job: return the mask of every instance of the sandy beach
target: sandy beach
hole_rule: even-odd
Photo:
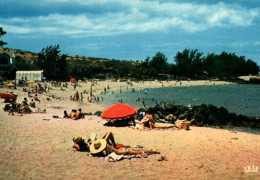
[[[113,127],[103,126],[103,121],[100,117],[92,115],[76,121],[70,119],[56,118],[52,118],[53,115],[63,116],[63,110],[68,110],[82,108],[82,112],[91,112],[102,111],[106,108],[94,103],[87,103],[85,96],[83,103],[69,100],[69,97],[76,92],[71,85],[62,92],[59,87],[53,87],[48,94],[39,95],[41,102],[37,102],[36,106],[41,109],[46,109],[46,114],[39,113],[25,114],[22,116],[17,115],[12,116],[2,110],[4,104],[2,99],[0,103],[1,110],[0,117],[0,137],[1,141],[0,164],[0,179],[97,179],[200,179],[260,179],[260,172],[256,169],[260,167],[260,131],[242,128],[217,129],[206,127],[191,127],[189,131],[173,129],[157,130],[139,130],[128,127]],[[148,149],[157,149],[161,154],[150,155],[146,158],[138,158],[126,159],[116,162],[107,162],[101,157],[93,157],[85,152],[74,151],[72,147],[72,138],[76,136],[89,137],[91,132],[97,133],[97,137],[101,137],[104,133],[109,131],[113,132],[116,142],[134,147],[140,145]],[[233,84],[229,82],[217,81],[208,81],[182,81],[182,84],[175,81],[163,82],[154,81],[148,82],[134,82],[130,88],[146,88],[175,86],[212,85]],[[100,81],[92,87],[94,95],[98,95],[109,85],[110,91],[128,86],[126,82],[118,82]],[[23,92],[20,86],[16,90],[5,88],[0,88],[0,92],[14,91],[18,96],[17,102],[21,102],[24,97],[27,97],[27,93]],[[87,83],[79,83],[80,87],[75,88],[80,92],[85,90],[89,91],[91,82]],[[246,172],[244,167],[256,170],[258,172]],[[157,161],[161,156],[165,156],[168,161]],[[50,95],[54,95],[56,98],[45,99]],[[46,118],[50,118],[47,120],[42,120]],[[32,83],[29,87],[33,87]]]

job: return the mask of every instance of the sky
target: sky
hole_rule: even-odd
[[[190,49],[198,49],[199,52],[203,52],[205,57],[208,53],[219,54],[224,51],[238,55],[254,61],[260,66],[260,0],[224,0],[220,1],[214,0],[0,0],[0,26],[8,33],[0,39],[8,43],[5,47],[24,50],[38,53],[47,46],[59,44],[62,55],[63,54],[123,60],[138,60],[142,61],[147,57],[152,57],[158,52],[164,53],[168,59],[168,63],[174,63],[174,57],[177,52],[182,52],[185,48]]]

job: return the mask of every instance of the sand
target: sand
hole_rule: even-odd
[[[57,99],[46,100],[46,95],[40,95],[41,102],[36,104],[37,107],[48,110],[46,114],[36,113],[12,116],[1,110],[0,117],[0,179],[113,179],[117,178],[122,179],[260,179],[260,172],[254,172],[246,173],[244,167],[260,167],[260,131],[242,128],[217,129],[205,127],[191,127],[190,131],[173,129],[144,131],[126,127],[111,127],[103,126],[103,120],[99,117],[93,115],[77,121],[59,118],[52,118],[53,115],[62,116],[65,109],[69,111],[73,108],[82,108],[83,112],[92,112],[104,110],[104,107],[91,103],[70,101],[68,97],[75,92],[71,86],[64,91],[58,90],[61,88],[53,88],[49,93],[61,98],[61,100]],[[107,131],[112,131],[115,137],[116,142],[132,146],[141,145],[149,149],[157,149],[162,154],[151,155],[146,158],[140,158],[126,159],[116,162],[106,162],[103,158],[93,157],[85,152],[77,152],[72,149],[72,138],[75,136],[89,137],[91,132],[95,132],[99,138]],[[114,82],[102,81],[93,87],[94,92],[97,96],[109,83],[111,90],[121,88],[127,86],[125,82]],[[161,87],[162,83],[153,81],[154,82],[133,83],[133,88]],[[190,82],[182,82],[182,85],[197,85],[230,84],[227,82],[192,81]],[[1,88],[0,92],[13,91],[18,94],[18,103],[27,95],[21,89],[15,90]],[[89,90],[90,83],[85,84],[81,83],[77,90],[80,92],[85,89]],[[175,81],[171,82],[163,82],[164,86],[175,86]],[[169,161],[157,161],[161,156],[165,156]],[[0,106],[3,107],[5,103],[1,102]],[[49,120],[43,120],[43,118],[50,118]]]

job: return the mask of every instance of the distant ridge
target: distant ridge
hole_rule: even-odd
[[[0,48],[0,52],[4,52],[8,54],[15,54],[15,56],[19,56],[27,60],[31,60],[39,58],[38,57],[38,53],[22,50],[18,49],[4,48]],[[116,60],[114,59],[100,58],[94,57],[80,56],[76,55],[72,56],[73,55],[67,55],[66,61],[67,60],[85,60],[94,61],[103,62],[111,60]],[[117,60],[120,61],[130,61],[128,60]],[[60,57],[62,55],[61,53]]]

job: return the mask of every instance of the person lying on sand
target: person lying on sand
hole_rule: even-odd
[[[176,127],[176,125],[163,123],[155,123],[155,122],[152,115],[148,114],[146,114],[144,118],[141,121],[141,122],[143,126],[143,128],[150,128],[148,129],[157,128],[169,128]]]
[[[113,152],[117,154],[118,155],[133,155],[140,154],[146,152],[152,154],[159,154],[160,152],[150,149],[149,150],[145,149],[135,149],[127,147],[117,147],[112,132],[108,132],[110,133],[106,133],[102,138],[95,141],[90,145],[90,148],[89,148],[92,155],[102,155],[102,153],[106,153],[104,154],[107,155]]]
[[[177,120],[175,123],[176,127],[178,127],[178,130],[182,129],[189,130],[190,125],[196,120],[194,119],[190,120],[190,121],[186,119],[182,120]]]
[[[75,137],[72,139],[74,143],[73,148],[76,150],[80,151],[84,151],[89,152],[89,148],[91,144],[91,140],[89,138],[86,143],[85,140],[86,139],[81,138],[83,137],[78,136],[76,137]]]
[[[120,144],[116,144],[115,141],[114,137],[111,131],[103,135],[101,139],[96,140],[93,142],[92,143],[90,138],[89,138],[86,143],[85,141],[86,140],[81,137],[74,137],[73,140],[74,144],[73,148],[79,151],[85,151],[89,152],[89,151],[94,155],[104,155],[104,152],[106,156],[107,155],[113,152],[114,152],[119,155],[123,154],[126,155],[131,155],[140,154],[146,152],[153,154],[157,154],[161,153],[155,150],[137,149],[133,149]]]

